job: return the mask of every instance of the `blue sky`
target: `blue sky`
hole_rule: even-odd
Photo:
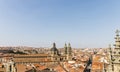
[[[115,31],[116,29],[120,29],[120,0],[71,0],[0,0],[0,46],[25,46],[44,47],[50,47],[53,42],[57,42],[57,47],[63,47],[65,42],[68,43],[70,42],[73,48],[74,47],[80,48],[87,47],[91,48],[96,47],[107,47],[109,43],[110,44],[113,44],[114,42]]]

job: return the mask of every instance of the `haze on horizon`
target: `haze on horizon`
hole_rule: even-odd
[[[72,47],[82,48],[87,47],[91,48],[95,47],[107,47],[109,43],[110,44],[113,44],[114,42],[115,31],[116,29],[120,29],[120,0],[75,0],[77,1],[69,0],[0,0],[0,46],[24,46],[43,47],[51,47],[52,43],[56,41],[57,47],[64,47],[65,42],[67,43],[71,42]]]

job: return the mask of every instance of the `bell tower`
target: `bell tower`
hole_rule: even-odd
[[[67,55],[67,44],[65,42],[64,50],[64,54]]]
[[[67,49],[67,60],[72,60],[72,51],[71,44],[69,42]]]
[[[72,53],[71,44],[69,42],[68,47],[68,55],[72,55]]]
[[[113,54],[113,61],[112,64],[113,62],[114,72],[120,72],[120,40],[119,33],[120,31],[118,30],[116,30],[115,45],[113,46],[115,46]]]

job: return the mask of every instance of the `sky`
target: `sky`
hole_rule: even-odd
[[[58,48],[64,47],[65,42],[66,43],[71,43],[72,48],[95,48],[108,47],[109,43],[113,45],[115,40],[114,40],[116,28],[120,30],[120,0],[0,0],[0,46],[24,46],[43,47],[51,47],[53,42],[55,42]]]

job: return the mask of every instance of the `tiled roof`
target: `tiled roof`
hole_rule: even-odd
[[[93,62],[92,65],[92,70],[97,70],[95,69],[99,70],[97,69],[102,70],[103,68],[103,63],[99,62]]]

